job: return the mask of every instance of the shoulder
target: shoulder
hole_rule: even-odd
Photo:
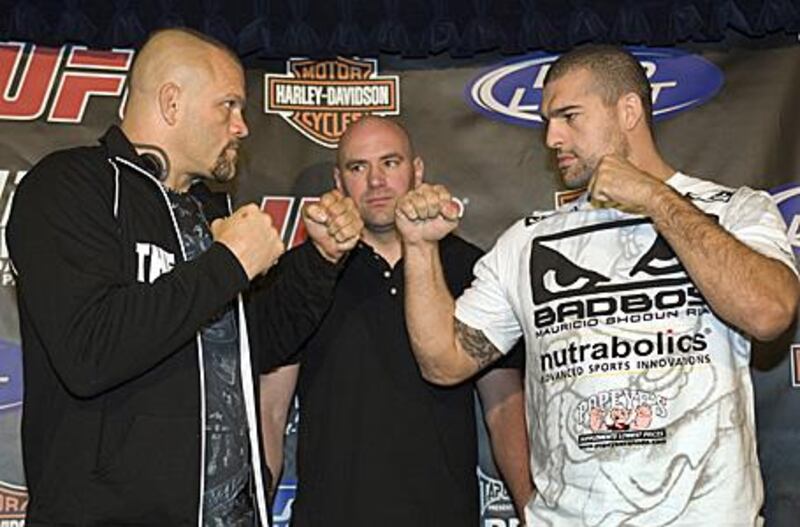
[[[721,214],[732,213],[735,209],[739,215],[743,211],[748,211],[754,213],[774,209],[774,201],[767,191],[754,189],[746,186],[736,188],[730,187],[708,180],[688,176],[678,173],[668,181],[671,186],[700,208],[714,214]]]
[[[667,180],[667,184],[690,200],[698,204],[705,203],[709,204],[714,203],[729,203],[738,190],[709,180],[697,178],[681,173],[677,173]]]
[[[459,236],[451,233],[440,241],[440,251],[443,258],[478,258],[483,254],[483,250],[477,246]]]
[[[24,196],[29,193],[39,193],[56,194],[73,190],[82,192],[96,188],[99,182],[108,179],[106,176],[114,171],[113,167],[106,157],[102,148],[98,147],[77,147],[50,153],[33,166],[19,184],[17,197]]]

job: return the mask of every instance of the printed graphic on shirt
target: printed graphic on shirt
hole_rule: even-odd
[[[137,242],[135,248],[137,259],[137,281],[143,283],[152,283],[163,274],[170,272],[173,268],[175,264],[175,255],[155,244],[143,242]]]
[[[534,320],[538,336],[556,334],[566,330],[605,325],[615,325],[700,314],[706,309],[704,300],[697,289],[693,286],[671,248],[646,219],[629,219],[588,226],[535,238],[532,244],[530,259],[531,292],[534,303]],[[618,247],[622,253],[612,258],[605,258],[605,252],[583,250],[587,246],[602,247]]]
[[[658,425],[668,417],[666,398],[650,392],[633,389],[613,389],[598,392],[580,402],[575,409],[579,448],[587,450],[617,446],[660,444],[666,443],[667,431]]]
[[[534,304],[533,313],[537,337],[555,337],[567,331],[566,336],[541,351],[539,358],[542,383],[589,374],[620,372],[709,363],[707,340],[710,329],[670,327],[670,322],[709,313],[705,302],[664,238],[656,233],[648,219],[635,218],[590,225],[533,239],[530,260],[531,291]],[[625,327],[637,323],[658,323],[664,329],[627,335],[610,331],[593,331],[578,338],[572,332],[576,330]],[[585,247],[617,247],[615,252],[587,251]]]

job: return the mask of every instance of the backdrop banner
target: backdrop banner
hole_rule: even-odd
[[[549,209],[571,197],[560,189],[552,155],[546,150],[539,108],[543,75],[556,56],[539,53],[512,57],[495,55],[466,59],[441,58],[410,60],[389,56],[319,60],[299,58],[261,64],[247,70],[248,96],[246,117],[251,131],[240,153],[240,173],[230,187],[237,203],[256,202],[272,214],[288,245],[297,245],[305,236],[298,217],[302,206],[332,186],[333,150],[348,124],[367,114],[398,116],[411,132],[416,149],[425,161],[427,180],[447,185],[465,209],[460,234],[486,249],[515,220],[533,210]],[[644,65],[653,88],[657,140],[667,160],[685,173],[734,187],[744,185],[769,190],[783,213],[795,251],[800,251],[800,58],[800,45],[789,40],[780,42],[695,46],[684,48],[631,48]],[[16,185],[39,159],[55,149],[94,143],[110,124],[119,122],[125,98],[127,78],[133,56],[133,50],[96,51],[77,46],[49,48],[22,43],[2,43],[0,47],[0,301],[0,527],[23,525],[27,502],[19,436],[23,387],[21,352],[13,274],[5,241],[5,228]],[[766,490],[765,518],[772,527],[795,526],[800,509],[800,335],[793,328],[777,341],[754,346],[752,375],[755,383],[760,459]],[[490,527],[518,526],[508,494],[492,462],[485,431],[480,431],[480,467],[476,467],[475,483],[480,489],[481,526]],[[274,508],[275,525],[288,525],[295,484],[294,457],[296,414],[287,426],[286,467]]]

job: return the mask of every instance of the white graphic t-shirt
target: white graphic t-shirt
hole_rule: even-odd
[[[531,215],[512,226],[476,266],[474,283],[457,301],[456,318],[481,331],[504,353],[524,334],[527,343],[526,406],[531,447],[531,468],[539,495],[525,509],[529,526],[654,527],[756,526],[763,495],[756,449],[753,394],[749,370],[750,347],[749,338],[714,315],[672,251],[647,218],[609,209],[595,209],[583,198],[556,211]],[[794,260],[785,232],[785,224],[768,194],[747,188],[732,189],[677,173],[666,182],[718,221],[720,225],[754,250],[785,263],[794,270]]]

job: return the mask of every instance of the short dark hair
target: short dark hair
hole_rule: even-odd
[[[605,104],[610,105],[616,104],[620,97],[627,93],[634,93],[640,98],[643,108],[648,128],[652,129],[653,116],[651,87],[644,69],[636,58],[625,50],[618,47],[607,45],[590,45],[574,49],[559,57],[551,66],[544,79],[544,85],[556,80],[568,73],[578,69],[588,70],[596,81],[595,86]]]

